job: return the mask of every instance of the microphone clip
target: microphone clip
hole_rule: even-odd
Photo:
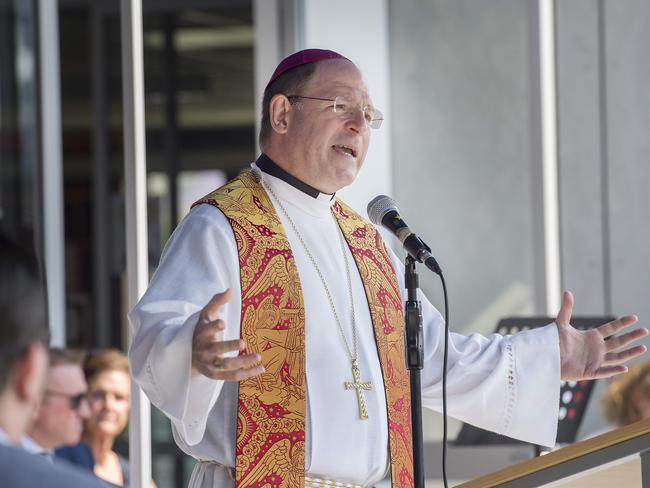
[[[410,256],[411,256],[417,261],[424,264],[428,269],[441,276],[442,271],[436,260],[431,253],[431,248],[415,234],[411,233],[403,242],[403,246]]]

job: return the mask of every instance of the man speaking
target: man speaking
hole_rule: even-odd
[[[172,235],[146,294],[130,314],[134,335],[130,351],[133,374],[154,405],[170,416],[177,444],[198,461],[190,482],[191,487],[230,487],[371,486],[390,473],[394,487],[413,486],[409,380],[404,362],[403,325],[403,266],[385,245],[376,229],[336,197],[335,192],[353,183],[363,163],[373,131],[380,128],[384,116],[374,107],[360,71],[350,60],[332,51],[311,49],[292,54],[280,63],[265,90],[260,137],[261,155],[251,169],[199,201]],[[554,445],[560,379],[606,377],[626,370],[622,363],[646,350],[642,346],[611,352],[648,333],[644,328],[607,340],[603,339],[636,322],[630,315],[585,333],[569,326],[573,297],[566,292],[555,325],[506,337],[451,336],[448,369],[449,413],[463,421],[538,444]],[[441,409],[443,321],[432,305],[421,295],[424,323],[423,406]]]

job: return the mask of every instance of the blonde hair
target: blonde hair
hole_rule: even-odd
[[[602,397],[602,404],[606,418],[612,423],[618,426],[623,426],[641,420],[640,414],[635,405],[634,396],[639,394],[650,402],[650,361],[636,364],[630,367],[628,372],[615,378],[611,381]]]
[[[105,349],[89,354],[84,362],[83,367],[86,379],[89,383],[97,376],[101,373],[108,371],[121,371],[129,375],[129,367],[127,355],[116,349]]]

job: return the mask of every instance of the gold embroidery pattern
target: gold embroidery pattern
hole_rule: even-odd
[[[361,276],[369,306],[383,375],[388,412],[392,485],[401,488],[413,488],[413,468],[410,405],[410,389],[408,372],[405,365],[404,352],[403,307],[395,272],[386,248],[379,233],[375,228],[338,199],[333,208],[333,212],[341,228],[353,255]]]
[[[238,249],[242,295],[241,334],[250,351],[260,352],[266,371],[262,376],[240,382],[238,406],[236,455],[236,486],[250,488],[294,488],[304,485],[304,434],[306,402],[304,308],[299,277],[290,245],[280,221],[267,195],[249,170],[193,205],[210,204],[220,209],[228,219],[233,229]],[[384,381],[388,411],[390,452],[393,486],[407,488],[413,487],[409,383],[404,363],[403,324],[402,304],[395,273],[385,246],[378,232],[368,223],[338,200],[332,210],[351,250],[363,281],[372,319]]]
[[[294,488],[304,484],[304,434],[306,402],[304,343],[304,307],[297,269],[286,235],[267,195],[250,172],[244,172],[237,178],[198,202],[216,206],[226,215],[233,229],[238,249],[242,295],[241,334],[249,350],[260,353],[266,370],[263,375],[240,382],[238,406],[236,456],[236,478],[238,487],[264,488],[269,487]]]

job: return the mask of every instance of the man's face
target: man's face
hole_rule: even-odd
[[[71,404],[78,395],[85,395],[87,387],[81,366],[69,364],[63,364],[52,367],[49,372],[43,399],[34,427],[32,431],[35,435],[37,442],[46,448],[53,448],[78,443],[81,437],[83,425],[82,420],[89,415],[89,406],[84,397],[76,407]]]
[[[0,426],[13,443],[17,443],[26,430],[30,428],[41,403],[46,382],[48,367],[48,349],[38,341],[29,346],[25,355],[13,366],[12,370],[13,383],[7,387],[12,389],[14,398],[19,402],[13,414],[0,415]],[[4,391],[0,393],[4,395]]]
[[[353,110],[354,114],[344,118],[332,111],[332,102],[299,98],[295,100],[288,115],[287,122],[287,157],[283,158],[284,168],[298,178],[323,192],[332,193],[352,183],[358,174],[366,155],[370,139],[370,130],[364,118],[362,110]],[[332,99],[343,97],[359,108],[372,104],[360,71],[349,61],[338,59],[318,62],[314,74],[299,93],[286,94]]]

